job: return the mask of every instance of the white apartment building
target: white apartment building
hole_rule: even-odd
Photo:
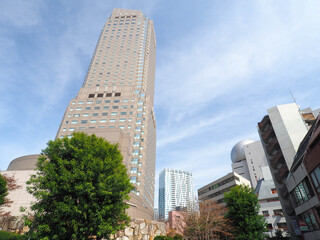
[[[159,177],[159,208],[158,206],[159,218],[161,220],[168,220],[169,214],[170,211],[174,210],[178,207],[187,209],[188,212],[194,209],[195,202],[194,201],[194,189],[192,173],[186,171],[170,169],[171,168],[166,168],[160,172]]]

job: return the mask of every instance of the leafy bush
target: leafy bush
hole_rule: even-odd
[[[2,231],[0,231],[0,239],[3,240],[27,240],[27,237],[25,235],[21,235],[13,233]]]

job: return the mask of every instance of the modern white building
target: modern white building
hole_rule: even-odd
[[[159,205],[158,209],[159,213],[159,220],[168,220],[169,215],[169,211],[175,210],[178,207],[185,208],[189,211],[193,210],[195,205],[194,200],[194,191],[193,178],[192,173],[186,171],[170,169],[171,168],[166,168],[160,172],[159,177]]]
[[[259,180],[263,178],[262,167],[267,166],[268,165],[264,151],[261,141],[244,140],[237,143],[233,148],[231,152],[232,168],[233,172],[234,172],[245,178],[250,181],[252,187],[255,188]]]
[[[278,105],[267,110],[268,114],[258,124],[258,128],[260,136],[275,185],[278,192],[283,211],[285,217],[290,231],[292,235],[292,239],[299,239],[300,231],[298,225],[298,221],[293,206],[291,202],[286,184],[286,178],[287,178],[295,156],[301,142],[305,136],[308,130],[308,125],[310,121],[314,120],[313,112],[300,110],[299,106],[294,103],[290,104]]]
[[[199,201],[211,200],[211,199],[218,203],[222,205],[225,205],[224,200],[224,193],[229,192],[231,188],[236,186],[239,185],[244,185],[251,186],[250,181],[240,175],[236,173],[232,172],[198,189],[198,197]]]

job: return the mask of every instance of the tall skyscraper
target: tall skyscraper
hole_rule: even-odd
[[[194,199],[194,190],[192,173],[186,171],[169,169],[170,168],[166,168],[160,172],[159,177],[159,205],[158,209],[159,213],[159,220],[168,220],[169,215],[169,211],[176,210],[177,207],[184,208],[188,211],[193,210],[195,206]]]
[[[74,131],[82,131],[90,134],[94,133],[112,142],[117,142],[124,157],[124,163],[127,167],[134,188],[129,202],[130,208],[128,213],[133,217],[153,219],[155,172],[156,144],[156,123],[154,113],[154,87],[155,77],[156,43],[153,22],[138,10],[114,9],[102,30],[88,70],[82,86],[77,95],[70,102],[65,112],[56,137],[61,138],[65,136],[71,137]]]

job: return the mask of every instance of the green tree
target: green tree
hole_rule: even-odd
[[[7,194],[8,196],[8,190],[6,181],[3,175],[1,173],[0,175],[0,205],[3,205],[4,204],[6,200],[5,201]]]
[[[37,165],[37,175],[33,175],[28,182],[29,186],[28,191],[36,197],[37,201],[33,204],[31,208],[34,212],[33,219],[25,221],[30,228],[28,235],[31,239],[44,240],[58,239],[61,240],[66,239],[70,240],[95,239],[109,238],[109,235],[123,228],[130,220],[125,211],[129,206],[124,202],[129,199],[129,193],[133,188],[128,177],[126,168],[122,163],[122,157],[117,146],[109,143],[102,138],[99,138],[94,135],[89,136],[83,133],[75,133],[71,139],[66,138],[49,141],[47,148],[42,151],[42,155],[39,159]]]
[[[263,233],[267,231],[266,226],[267,225],[264,217],[258,214],[260,207],[258,203],[258,199],[252,188],[244,185],[232,187],[230,192],[224,194],[224,200],[226,204],[228,209],[226,217],[231,220],[232,226],[234,227],[234,231],[233,231],[235,239],[240,240],[258,240],[263,239],[267,236]]]

